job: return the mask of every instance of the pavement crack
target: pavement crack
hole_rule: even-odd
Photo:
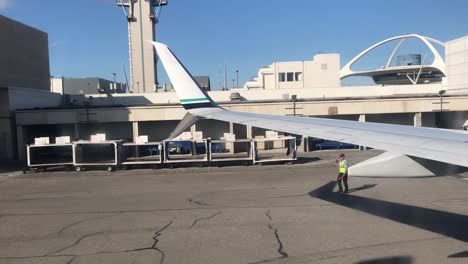
[[[159,241],[159,237],[161,236],[163,231],[171,226],[173,222],[173,220],[171,220],[171,221],[160,229],[154,232],[153,241],[154,241],[151,247],[147,247],[141,248],[131,249],[120,251],[102,251],[93,253],[88,255],[108,254],[123,253],[135,252],[153,250],[158,251],[161,255],[160,261],[159,264],[163,264],[166,256],[164,251],[160,249],[157,245]],[[66,249],[67,248],[60,250],[57,253]],[[81,240],[84,239],[83,237]],[[68,247],[69,248],[73,246]]]
[[[269,219],[269,221],[272,221],[271,212],[271,211],[269,208],[265,213],[265,214]]]
[[[75,256],[71,257],[71,259],[65,264],[72,264],[77,257],[78,259],[78,256]]]
[[[209,206],[211,205],[200,201],[198,201],[190,198],[186,200],[188,201],[188,202],[196,204],[202,206]]]
[[[222,213],[223,212],[218,212],[214,214],[207,217],[203,217],[195,219],[190,227],[191,230],[198,222],[202,220],[206,220],[211,219]]]
[[[105,233],[106,232],[95,232],[97,233],[88,234],[79,238],[79,239],[72,244],[68,246],[64,247],[53,252],[49,253],[44,256],[47,256],[54,255],[71,248],[77,245],[82,241],[88,238],[93,236],[98,235]]]
[[[158,249],[157,245],[159,241],[158,237],[161,236],[162,232],[166,229],[172,225],[173,221],[172,219],[171,221],[160,229],[156,231],[154,236],[153,238],[154,242],[151,248],[143,249],[144,250],[152,249],[158,251],[161,255],[160,264],[163,264],[165,259],[165,252],[159,248]],[[140,249],[139,251],[141,251]]]
[[[277,252],[282,256],[278,258],[288,258],[289,256],[284,249],[284,247],[281,238],[280,238],[278,229],[274,227],[273,226],[271,223],[272,219],[270,210],[269,210],[265,212],[265,214],[268,218],[269,219],[269,223],[267,224],[268,228],[274,232],[274,234],[278,247]]]
[[[80,224],[86,222],[91,221],[98,220],[110,217],[112,217],[122,214],[120,213],[121,212],[113,214],[104,216],[90,218],[84,219],[70,224],[62,228],[58,233],[60,235],[68,229],[72,227]]]
[[[160,212],[168,212],[191,211],[197,211],[205,208],[182,207],[184,208],[159,209],[132,210],[118,211],[109,211],[105,212],[93,211],[80,211],[57,213],[12,213],[2,214],[6,217],[19,216],[56,216],[67,215],[86,214],[109,213],[137,213]],[[332,207],[336,205],[332,204],[323,202],[323,204],[295,204],[273,205],[268,206],[271,208],[298,208],[305,207],[309,208],[320,207]],[[264,209],[268,207],[261,205],[256,206],[252,205],[246,206],[235,206],[223,205],[219,205],[216,207],[208,208],[204,210],[217,209]]]
[[[279,247],[278,247],[277,251],[281,256],[281,258],[287,258],[288,256],[288,255],[284,250],[283,244],[280,238],[278,233],[278,229],[274,228],[273,228],[271,224],[268,225],[269,229],[270,229],[274,231],[274,234],[277,241]]]

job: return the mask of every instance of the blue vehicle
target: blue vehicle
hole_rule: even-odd
[[[352,144],[334,141],[324,140],[318,140],[314,142],[315,149],[321,150],[332,149],[357,149],[360,147],[359,146]]]

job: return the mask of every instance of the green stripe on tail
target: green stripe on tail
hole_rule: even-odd
[[[181,99],[180,102],[183,103],[189,103],[196,102],[209,101],[208,98],[193,98],[189,99]]]

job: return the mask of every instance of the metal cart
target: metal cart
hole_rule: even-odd
[[[164,146],[164,162],[169,164],[174,163],[185,163],[204,162],[208,162],[208,145],[207,140],[168,140],[163,142]]]
[[[118,153],[119,141],[104,141],[100,142],[82,141],[73,142],[73,164],[76,171],[82,171],[83,168],[92,166],[97,167],[106,167],[109,172],[115,170],[118,164]]]
[[[251,162],[253,158],[252,151],[252,140],[248,139],[239,139],[231,141],[221,140],[213,140],[209,142],[210,148],[210,162],[236,161],[240,161]]]
[[[126,143],[122,144],[120,151],[121,155],[120,156],[120,164],[124,166],[139,165],[162,164],[162,142],[148,142],[146,143]]]
[[[46,144],[42,145],[27,145],[27,163],[29,170],[34,171],[40,168],[45,170],[49,167],[69,166],[73,166],[73,148],[72,144]]]
[[[284,161],[288,163],[297,160],[296,152],[297,154],[296,142],[296,138],[291,136],[285,136],[272,139],[268,138],[259,138],[253,139],[252,149],[253,155],[254,153],[253,163],[261,165],[267,162],[279,162]]]

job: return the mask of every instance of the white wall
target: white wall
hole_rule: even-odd
[[[340,84],[339,74],[340,70],[340,54],[319,54],[314,56],[312,61],[275,62],[265,68],[261,68],[258,72],[258,76],[254,80],[246,82],[244,86],[245,89],[263,89],[267,90],[280,89],[308,89],[317,88],[338,87]],[[279,81],[279,75],[282,73],[301,73],[303,77],[299,80],[287,81]]]
[[[305,63],[305,88],[335,88],[340,86],[340,54],[319,54],[315,55],[313,61]]]
[[[51,84],[50,91],[54,93],[64,94],[63,93],[63,79],[61,78],[51,78]]]
[[[468,36],[447,42],[446,45],[446,59],[448,89],[452,90],[463,89],[468,89]]]

